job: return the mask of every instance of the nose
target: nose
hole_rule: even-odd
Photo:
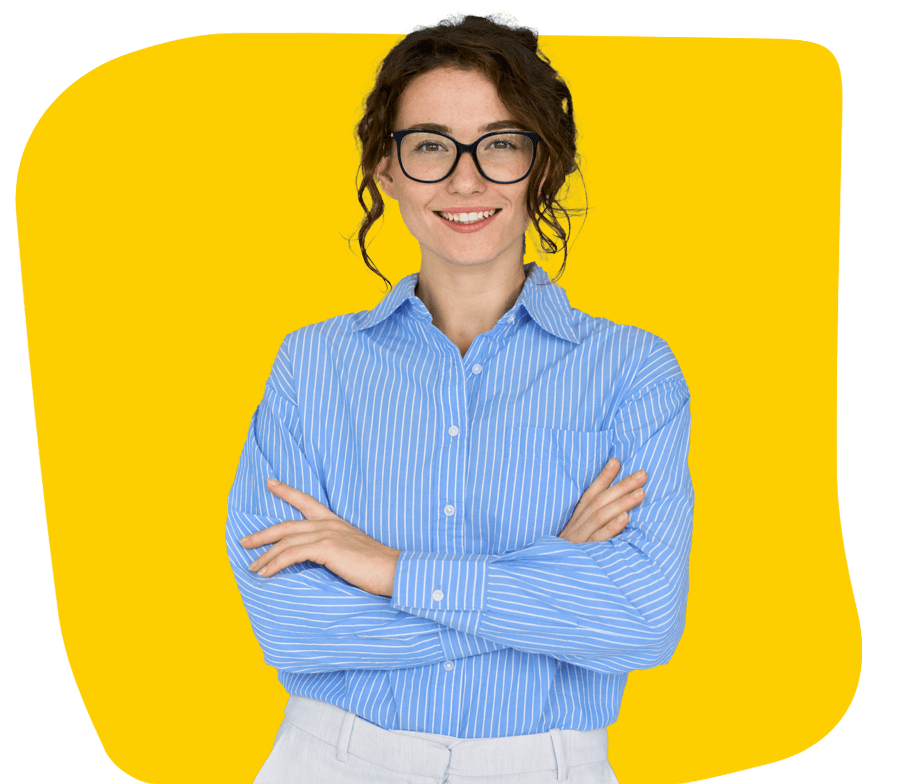
[[[448,179],[448,188],[451,192],[460,193],[477,193],[483,191],[487,181],[482,177],[470,152],[466,151],[461,154],[454,170]]]

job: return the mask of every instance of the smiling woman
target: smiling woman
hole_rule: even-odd
[[[386,194],[398,202],[403,221],[421,246],[423,267],[438,276],[463,274],[484,266],[517,274],[523,284],[522,238],[530,221],[526,203],[527,174],[533,163],[534,143],[525,150],[519,142],[516,155],[494,152],[492,147],[503,141],[508,147],[514,138],[510,134],[488,135],[496,127],[515,127],[491,80],[477,71],[439,68],[416,77],[402,95],[395,123],[400,130],[393,134],[397,154],[385,156],[376,168],[378,184]],[[446,136],[430,132],[432,128],[471,142],[471,148],[463,150]],[[508,182],[487,179],[483,166],[493,174],[508,174]],[[511,160],[501,164],[492,162],[498,155]],[[429,129],[415,134],[414,129]]]
[[[364,260],[379,275],[365,248],[367,231],[384,209],[380,191],[397,201],[404,222],[420,246],[420,271],[401,280],[374,309],[307,326],[285,337],[248,435],[228,504],[227,549],[254,632],[290,696],[284,722],[256,782],[512,781],[615,782],[608,756],[606,726],[616,720],[628,672],[668,662],[683,631],[694,494],[688,471],[689,392],[668,345],[654,335],[576,311],[539,265],[524,262],[524,232],[534,224],[545,250],[567,252],[566,214],[556,197],[567,176],[576,170],[572,99],[563,81],[538,50],[535,33],[474,16],[410,33],[383,61],[358,130],[363,152],[359,198],[367,213],[358,236]]]
[[[394,138],[401,165],[403,148],[400,142],[400,130],[422,130],[449,135],[448,125],[411,115],[412,128],[400,122],[410,84],[439,69],[459,72],[456,82],[462,86],[485,77],[498,99],[498,118],[481,126],[477,134],[512,129],[526,129],[535,147],[534,176],[529,178],[526,190],[526,207],[545,251],[562,250],[564,271],[568,236],[561,222],[569,223],[568,215],[557,197],[567,177],[577,170],[574,115],[571,94],[564,81],[539,50],[536,34],[532,30],[497,24],[491,19],[468,16],[461,21],[416,30],[390,51],[381,64],[374,90],[367,96],[365,113],[357,129],[362,148],[361,179],[358,195],[366,215],[359,232],[359,242],[366,264],[379,274],[365,249],[368,230],[383,213],[383,203],[377,187],[378,165],[392,156]],[[437,104],[429,108],[449,115],[454,104],[450,93],[431,96]],[[481,174],[488,179],[477,154],[474,158]],[[364,205],[365,191],[370,196],[371,206]],[[500,176],[491,180],[510,183]]]

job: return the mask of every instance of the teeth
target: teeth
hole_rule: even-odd
[[[493,209],[485,212],[469,213],[458,213],[460,214],[442,212],[438,213],[444,218],[454,222],[469,223],[480,221],[490,217],[496,213],[498,209]]]

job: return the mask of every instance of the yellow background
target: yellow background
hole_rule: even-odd
[[[345,243],[362,218],[353,190],[358,157],[353,131],[376,66],[398,35],[210,35],[156,46],[111,61],[78,80],[50,106],[30,137],[19,172],[17,204],[30,356],[46,509],[61,626],[69,660],[89,714],[110,758],[125,771],[147,782],[250,782],[269,751],[287,696],[262,658],[224,555],[225,503],[249,422],[282,337],[302,325],[376,305],[383,287]],[[630,676],[619,722],[610,730],[612,762],[622,784],[683,783],[795,755],[824,736],[843,715],[855,690],[860,668],[860,633],[842,545],[836,494],[836,308],[842,87],[836,60],[825,48],[801,41],[544,37],[541,45],[572,88],[589,209],[561,282],[575,307],[662,335],[675,351],[693,393],[691,466],[697,497],[687,628],[671,664]],[[392,282],[417,269],[418,248],[390,202],[370,252]],[[559,258],[540,261],[554,275]],[[576,178],[573,201],[584,200]]]

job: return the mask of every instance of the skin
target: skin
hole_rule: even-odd
[[[481,176],[470,154],[462,155],[450,177],[436,184],[417,183],[405,177],[393,151],[378,166],[376,176],[380,189],[398,203],[402,219],[421,247],[421,262],[416,294],[432,315],[432,323],[456,345],[463,356],[476,336],[490,330],[516,300],[525,282],[522,254],[522,238],[530,221],[526,206],[527,180],[508,185],[494,184]],[[501,124],[507,129],[519,129],[488,79],[475,70],[438,69],[414,78],[401,97],[395,125],[400,129],[436,124],[459,141],[470,143]],[[485,230],[470,234],[456,234],[439,215],[437,211],[463,212],[465,207],[482,207],[500,210]]]
[[[404,222],[421,247],[421,264],[416,293],[432,315],[432,323],[452,341],[463,356],[477,336],[492,329],[503,314],[514,304],[524,284],[522,238],[530,221],[526,208],[526,181],[508,185],[493,184],[481,176],[470,155],[462,155],[452,175],[439,183],[418,183],[405,178],[392,150],[377,168],[376,177],[383,192],[398,203]],[[392,596],[397,560],[401,552],[372,539],[311,496],[270,478],[267,489],[299,510],[306,520],[286,521],[239,540],[248,549],[274,544],[250,565],[250,569],[267,578],[294,563],[315,561],[362,590],[382,596]],[[415,78],[401,95],[396,129],[435,123],[461,142],[470,143],[500,124],[518,130],[492,83],[477,71],[438,69]],[[643,500],[646,473],[640,470],[614,484],[621,465],[614,459],[608,462],[582,496],[560,537],[575,544],[605,540],[619,534],[628,523],[628,512]],[[463,234],[452,231],[438,212],[464,212],[464,207],[501,210],[482,231]]]

